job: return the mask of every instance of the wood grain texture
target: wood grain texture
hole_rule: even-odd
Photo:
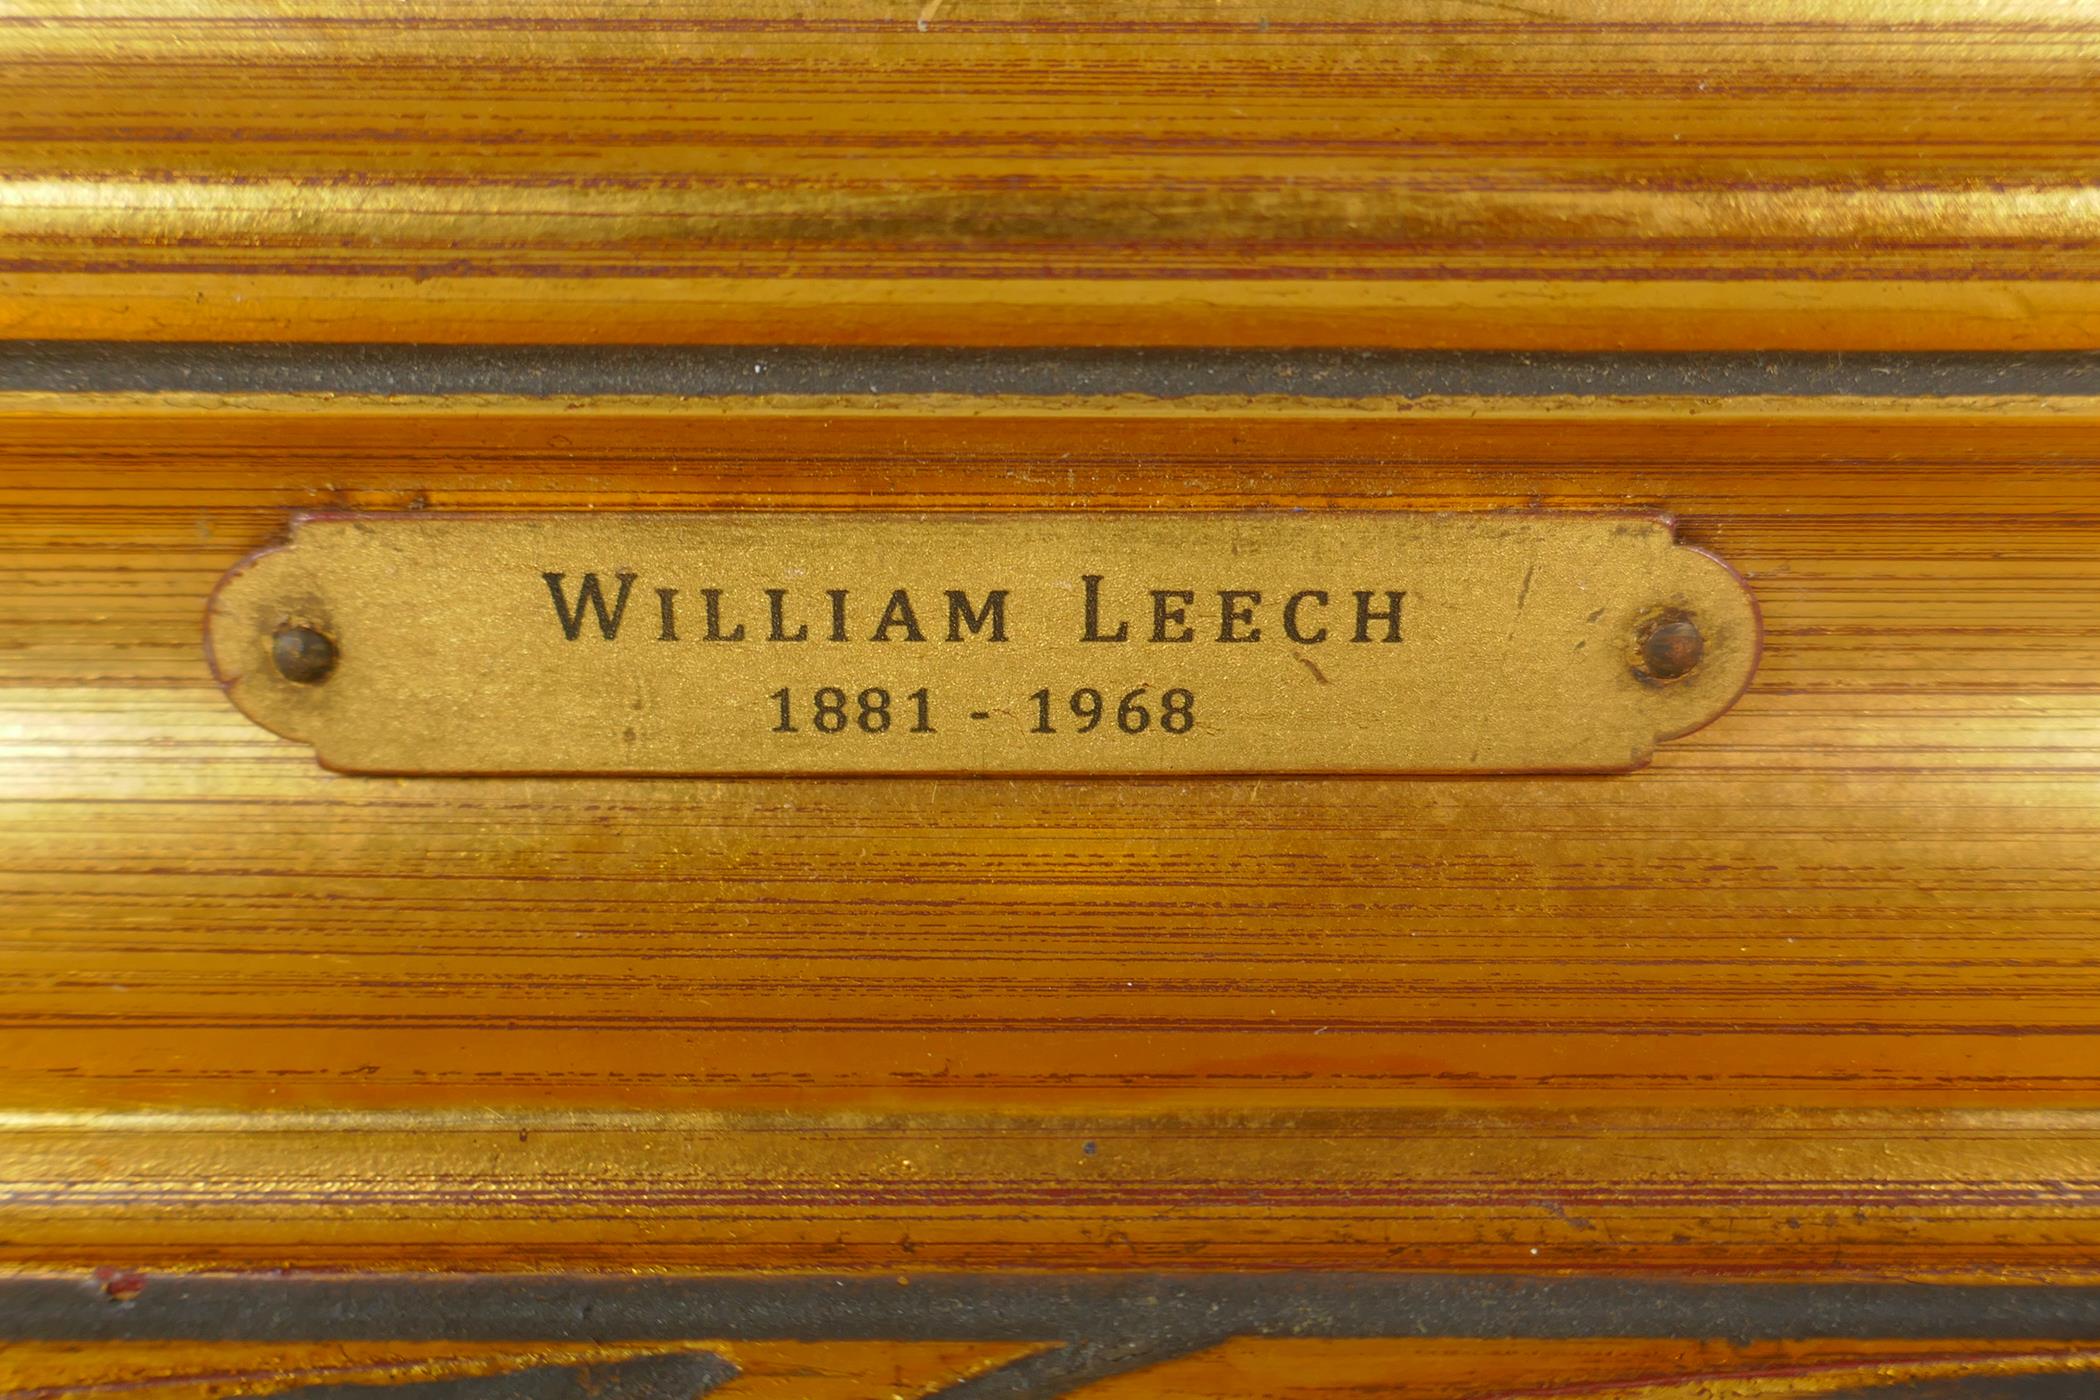
[[[2100,1250],[2100,971],[2092,947],[2100,905],[2100,570],[2094,400],[590,400],[11,395],[0,408],[0,975],[0,1257],[20,1266],[902,1269],[1016,1267],[1578,1269],[1778,1276],[2087,1277]],[[212,685],[199,642],[204,598],[222,571],[310,507],[486,509],[1266,507],[1660,509],[1746,572],[1766,614],[1767,654],[1752,690],[1726,717],[1627,777],[1442,780],[396,780],[335,776],[237,714]]]
[[[729,1400],[918,1400],[1040,1348],[1042,1344],[854,1341],[610,1342],[554,1340],[464,1343],[371,1340],[277,1345],[218,1341],[97,1343],[0,1342],[0,1400],[55,1400],[59,1397],[143,1396],[150,1400],[230,1400],[240,1397],[383,1394],[396,1386],[426,1397],[430,1386],[449,1383],[459,1400],[556,1396],[563,1400]],[[1949,1353],[1946,1369],[2009,1372],[2075,1370],[2086,1364],[2080,1347],[1940,1347],[1899,1344],[1884,1351]],[[657,1371],[650,1362],[690,1360],[699,1374]],[[710,1369],[728,1373],[725,1379],[707,1387]]]
[[[2100,1373],[2100,1346],[2074,1342],[1862,1340],[1737,1343],[1699,1339],[1602,1337],[1559,1340],[1458,1338],[1324,1339],[1240,1338],[1059,1393],[1085,1400],[1199,1400],[1254,1395],[1270,1400],[1390,1397],[1394,1400],[1508,1400],[1514,1396],[1580,1395],[1591,1400],[1659,1400],[1720,1396],[1746,1400],[1804,1400],[1835,1395],[1910,1394],[1924,1384],[2013,1383],[2024,1377],[2080,1377]],[[299,1345],[228,1342],[0,1344],[0,1398],[23,1400],[139,1395],[152,1400],[231,1400],[235,1397],[304,1396],[323,1386],[370,1387],[357,1395],[451,1381],[460,1400],[495,1400],[553,1371],[578,1378],[561,1396],[688,1396],[703,1392],[622,1388],[622,1365],[701,1354],[735,1366],[733,1378],[704,1392],[712,1400],[912,1400],[941,1394],[1041,1346],[978,1343],[729,1342],[700,1340],[675,1344],[333,1342]],[[1959,1397],[1991,1394],[1980,1388],[1938,1392]]]
[[[2100,23],[2087,8],[2054,0],[1788,0],[1745,10],[1713,0],[1261,4],[777,3],[582,6],[523,0],[70,3],[26,0],[0,18],[0,335],[185,340],[1480,346],[1494,348],[2032,348],[2100,345]]]
[[[1511,1397],[1583,1396],[1593,1400],[1698,1400],[1711,1396],[1743,1400],[1802,1400],[1836,1394],[1855,1397],[1970,1381],[2008,1385],[2030,1376],[2080,1376],[2100,1372],[2100,1352],[2079,1343],[2042,1346],[1997,1343],[1790,1342],[1745,1345],[1675,1339],[1597,1338],[1555,1342],[1466,1339],[1287,1340],[1238,1338],[1196,1355],[1107,1380],[1071,1393],[1089,1400],[1136,1400],[1140,1397],[1203,1400],[1250,1396],[1279,1400],[1382,1396],[1405,1400],[1507,1400]]]

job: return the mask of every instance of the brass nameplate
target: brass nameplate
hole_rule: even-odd
[[[271,731],[311,743],[329,768],[370,773],[1424,773],[1630,770],[1657,744],[1715,719],[1744,690],[1757,663],[1759,616],[1742,580],[1712,555],[1677,544],[1665,517],[1574,513],[928,514],[720,512],[521,517],[419,514],[302,517],[288,545],[256,555],[227,575],[210,604],[212,667],[236,705]]]

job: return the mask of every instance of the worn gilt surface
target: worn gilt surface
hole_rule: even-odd
[[[169,1269],[780,1270],[904,1280],[985,1270],[1466,1270],[1839,1281],[2088,1279],[2099,1242],[2092,965],[2096,620],[2091,404],[2083,399],[1277,402],[609,401],[16,397],[0,405],[9,622],[5,666],[4,1239],[17,1267],[113,1270],[6,1355],[21,1373],[122,1362],[123,1351],[61,1361],[81,1327],[118,1327],[159,1366],[273,1365],[247,1341],[142,1313]],[[334,775],[233,708],[202,661],[203,598],[300,510],[678,508],[1142,508],[1178,507],[1669,508],[1747,577],[1764,610],[1767,649],[1751,690],[1728,714],[1625,777],[1108,779],[373,779]],[[1609,1301],[1545,1331],[1604,1340],[1505,1347],[1510,1376],[1734,1374],[1768,1364],[1804,1375],[1917,1376],[2088,1365],[2077,1347],[1923,1355],[1907,1313],[1865,1352],[1800,1350],[1835,1324],[1815,1313],[1755,1323],[1728,1301],[1634,1325]],[[1399,1305],[1341,1328],[1361,1341],[1224,1340],[1202,1317],[1123,1362],[1175,1360],[1177,1393],[1312,1393],[1361,1375],[1481,1377],[1490,1342],[1419,1342],[1422,1308]],[[951,1379],[1039,1344],[1037,1387],[1116,1368],[1075,1344],[1141,1327],[1025,1312],[1010,1328],[958,1313],[904,1351],[815,1351],[792,1364]],[[439,1337],[472,1353],[356,1352],[368,1367],[610,1365],[632,1354],[490,1349],[509,1324]],[[1966,1304],[1932,1336],[2080,1340],[2092,1324]],[[1245,1335],[1328,1336],[1337,1303],[1275,1305],[1255,1274]],[[795,1338],[868,1337],[862,1313],[780,1323]],[[710,1331],[648,1332],[705,1351],[745,1312],[723,1310]],[[729,1350],[748,1387],[784,1353]],[[1529,1335],[1492,1309],[1454,1334]],[[399,1318],[323,1335],[383,1338]]]
[[[127,6],[17,0],[0,19],[0,333],[105,338],[889,344],[1459,345],[1486,348],[2089,347],[2100,341],[2093,133],[2100,124],[2100,32],[2088,7],[2063,0],[1771,0],[1750,12],[1721,0],[1611,0],[1085,4],[995,0],[489,5],[470,0],[144,0]]]
[[[0,1122],[0,1396],[901,1397],[2057,1397],[2100,1393],[2100,407],[2090,361],[2033,355],[2100,345],[2100,17],[2044,0],[1694,3],[635,5],[20,1],[0,14]],[[1078,558],[1088,515],[1127,511],[1156,551],[1169,518],[1513,513],[1675,521],[1674,558],[1723,558],[1762,613],[1763,652],[1743,696],[1626,773],[1032,772],[611,777],[563,764],[562,685],[530,683],[507,712],[480,689],[421,692],[453,738],[530,754],[530,776],[348,775],[242,712],[263,629],[328,620],[263,608],[215,675],[205,640],[213,589],[311,518],[578,520],[731,511],[1065,523],[1054,563]],[[1315,346],[1542,351],[1983,350],[2000,359],[1466,360],[1309,354]],[[912,546],[839,529],[840,547],[903,570]],[[1584,688],[1520,737],[1557,747]],[[685,362],[618,346],[758,346]],[[424,557],[470,584],[471,541]]]

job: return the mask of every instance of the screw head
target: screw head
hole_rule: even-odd
[[[304,685],[317,684],[327,679],[337,665],[338,653],[333,641],[315,628],[293,624],[279,630],[273,635],[271,653],[276,670],[289,682]]]
[[[1698,627],[1688,618],[1658,620],[1639,637],[1640,672],[1644,678],[1660,681],[1675,680],[1688,674],[1698,666],[1703,658],[1704,638]]]

